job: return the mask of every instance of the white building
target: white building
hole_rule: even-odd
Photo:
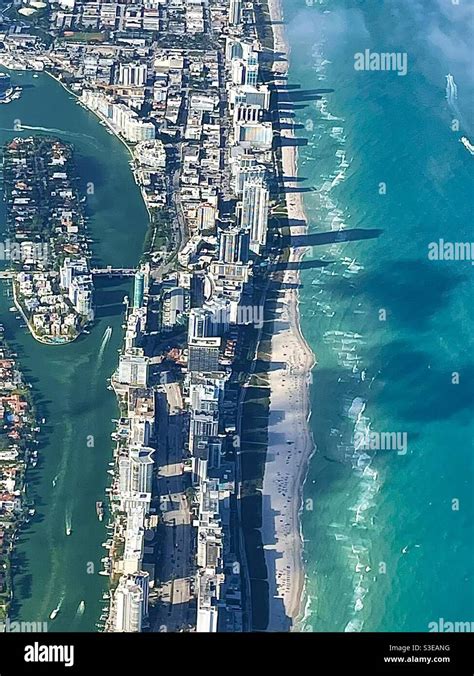
[[[147,79],[147,68],[146,64],[120,64],[118,81],[120,85],[129,86],[145,86]]]
[[[115,603],[114,624],[113,630],[116,632],[140,632],[142,629],[143,621],[148,612],[148,592],[149,586],[148,573],[142,572],[135,574],[122,576],[117,587],[114,598]]]
[[[154,450],[149,447],[143,447],[139,449],[130,449],[128,457],[119,458],[119,471],[120,493],[151,493],[152,489],[154,460],[153,457]]]
[[[266,245],[268,224],[269,190],[266,181],[262,175],[256,176],[250,176],[244,183],[242,201],[241,226],[243,229],[248,228],[250,231],[250,249],[259,255],[262,247]]]
[[[229,25],[233,26],[237,26],[241,23],[242,17],[242,0],[230,0],[229,11]]]
[[[149,361],[148,357],[138,354],[122,354],[119,359],[118,382],[136,387],[147,387]]]

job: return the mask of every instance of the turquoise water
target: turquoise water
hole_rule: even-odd
[[[295,96],[298,136],[309,141],[299,148],[299,186],[313,189],[303,195],[311,233],[306,241],[311,247],[303,263],[300,298],[303,332],[317,358],[311,391],[311,426],[317,448],[306,480],[303,525],[307,579],[304,628],[309,631],[427,631],[429,622],[474,620],[472,446],[473,365],[472,360],[472,262],[429,260],[428,243],[437,241],[468,242],[472,239],[472,170],[474,158],[458,140],[464,135],[474,140],[472,56],[468,41],[468,7],[422,0],[337,1],[283,0],[291,57],[289,81],[308,93]],[[354,53],[365,51],[407,53],[408,73],[355,71]],[[408,442],[390,450],[355,450],[356,435],[365,431],[399,433]],[[451,73],[458,90],[447,99],[446,75]],[[345,230],[344,239],[334,233]]]
[[[53,347],[36,343],[7,308],[13,304],[4,282],[0,299],[0,321],[5,324],[7,338],[18,355],[27,379],[32,383],[40,418],[45,417],[38,467],[28,474],[28,493],[35,500],[37,514],[28,528],[22,531],[14,559],[14,601],[11,620],[47,622],[51,611],[60,605],[59,615],[49,626],[50,631],[95,631],[107,578],[98,575],[106,550],[101,547],[106,538],[106,523],[97,521],[95,502],[105,498],[108,463],[112,458],[112,420],[117,414],[115,396],[107,388],[107,381],[116,366],[122,338],[123,298],[129,291],[129,283],[102,280],[96,285],[97,319],[90,334],[67,346]],[[14,83],[25,85],[21,100],[0,107],[0,143],[19,134],[13,130],[15,119],[28,128],[22,134],[51,133],[75,144],[76,162],[83,190],[88,192],[87,205],[93,254],[98,262],[115,266],[135,266],[139,260],[147,222],[147,213],[128,166],[129,157],[124,146],[105,131],[94,116],[82,109],[62,87],[46,75],[35,78],[30,74],[11,73]],[[108,325],[113,329],[110,340],[106,340],[105,332]],[[1,223],[4,224],[4,205],[2,201]],[[65,535],[68,525],[72,529],[71,536]]]

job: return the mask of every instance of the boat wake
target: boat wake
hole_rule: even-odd
[[[67,536],[71,535],[72,531],[72,518],[70,510],[68,510],[66,514],[65,521],[65,530],[66,536]]]
[[[18,124],[15,128],[11,129],[2,129],[2,131],[15,131],[19,132],[28,130],[29,131],[37,131],[41,132],[59,134],[63,136],[67,136],[72,138],[76,138],[87,139],[93,142],[96,147],[97,143],[96,138],[87,134],[60,129],[54,128],[50,128],[41,126],[37,126],[22,124]]]
[[[455,118],[452,122],[457,122],[457,128],[451,130],[459,131],[461,125],[465,129],[470,130],[472,129],[468,120],[466,120],[458,106],[458,87],[452,75],[448,74],[446,77],[446,100],[449,107]],[[474,154],[474,148],[469,140],[465,135],[459,140],[471,154]]]
[[[101,343],[98,354],[98,365],[102,361],[103,355],[110,339],[113,331],[112,327],[108,326],[105,331],[103,335]]]
[[[448,74],[446,77],[446,100],[450,106],[456,106],[457,97],[458,93],[457,86],[452,75]]]

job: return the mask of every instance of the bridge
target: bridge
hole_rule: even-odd
[[[108,266],[104,268],[92,268],[91,273],[98,276],[121,277],[129,277],[134,276],[136,272],[136,268],[112,268],[112,266]],[[10,279],[14,278],[18,271],[4,270],[0,272],[0,279]],[[33,274],[36,271],[28,271]]]
[[[125,277],[134,276],[136,272],[136,268],[112,268],[112,266],[108,266],[105,268],[92,268],[91,273],[98,276],[121,277]]]

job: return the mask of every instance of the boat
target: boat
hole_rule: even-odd
[[[97,501],[96,504],[96,511],[99,521],[102,521],[104,516],[104,505],[102,501]]]
[[[72,528],[68,526],[66,529],[66,535],[69,536],[70,536],[72,532]]]
[[[49,618],[50,620],[54,620],[57,616],[60,610],[63,600],[64,597],[62,597],[55,609],[51,612]]]
[[[474,145],[472,145],[468,138],[464,136],[462,137],[461,137],[460,141],[464,146],[470,153],[472,155],[474,155]]]

